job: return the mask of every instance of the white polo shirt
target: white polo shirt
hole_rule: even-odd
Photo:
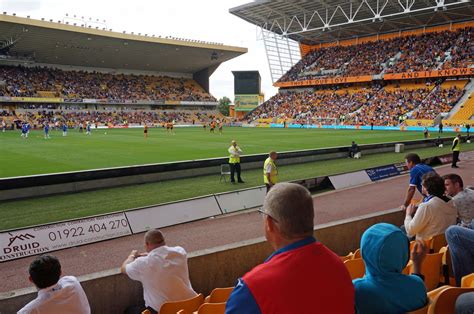
[[[38,314],[42,313],[47,314],[61,314],[65,313],[72,314],[91,314],[89,303],[85,293],[77,279],[73,276],[64,276],[53,286],[39,290],[37,298],[29,303],[18,312],[20,314]]]
[[[133,262],[126,265],[125,271],[130,278],[142,282],[145,304],[159,312],[162,304],[168,301],[178,301],[188,299],[197,295],[190,284],[186,252],[182,247],[175,247],[161,246],[149,252],[147,256],[137,258]]]

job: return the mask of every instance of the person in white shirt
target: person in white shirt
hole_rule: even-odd
[[[459,175],[451,173],[444,176],[443,177],[445,181],[446,194],[452,198],[454,205],[458,212],[459,225],[463,227],[474,229],[474,225],[473,221],[474,215],[474,190],[464,188],[463,181]]]
[[[158,313],[163,303],[170,301],[177,301],[189,299],[195,297],[197,294],[193,289],[190,283],[186,252],[182,247],[172,247],[166,246],[165,240],[162,234],[158,229],[154,229],[147,232],[144,236],[146,253],[139,254],[134,249],[121,266],[121,272],[133,280],[140,281],[143,286],[144,299],[146,308],[152,313]],[[136,309],[137,313],[141,313],[142,309]],[[127,311],[130,313],[135,311]]]
[[[422,194],[427,195],[424,199],[418,206],[411,204],[407,207],[404,225],[408,237],[416,236],[416,240],[428,240],[437,235],[444,233],[449,226],[456,224],[457,218],[457,211],[452,201],[444,195],[445,192],[444,179],[434,172],[423,175],[422,180]]]
[[[20,314],[60,314],[64,313],[73,314],[87,314],[91,313],[89,303],[87,297],[78,280],[73,276],[65,276],[61,278],[61,266],[59,261],[56,257],[49,255],[43,255],[38,257],[30,264],[29,271],[29,280],[39,289],[37,298],[32,301],[17,312]]]

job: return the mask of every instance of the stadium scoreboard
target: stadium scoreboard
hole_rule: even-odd
[[[261,104],[263,100],[263,96],[261,92],[261,77],[258,71],[233,71],[234,79],[234,90],[235,100],[234,98],[235,111],[250,111],[252,110]]]

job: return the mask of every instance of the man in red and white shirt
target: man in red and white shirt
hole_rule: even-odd
[[[37,298],[30,302],[17,313],[22,314],[58,314],[62,313],[75,314],[90,314],[91,312],[87,297],[78,280],[72,276],[65,276],[61,278],[61,266],[59,261],[56,257],[49,255],[43,255],[38,257],[30,264],[29,271],[30,276],[29,279],[39,289]]]
[[[166,246],[164,237],[158,229],[148,231],[145,235],[145,248],[147,253],[138,254],[134,249],[121,266],[121,272],[127,275],[130,279],[140,281],[143,286],[144,299],[146,308],[153,313],[159,312],[162,304],[169,301],[178,301],[192,298],[197,295],[190,283],[186,252],[182,247],[172,247]],[[137,313],[142,313],[140,309]]]

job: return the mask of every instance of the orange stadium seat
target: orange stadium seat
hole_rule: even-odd
[[[344,263],[350,275],[353,280],[355,279],[364,277],[365,271],[365,265],[362,259],[361,258],[357,258],[357,259],[346,260]]]
[[[161,314],[176,314],[178,311],[183,310],[187,312],[193,313],[193,312],[198,310],[200,306],[204,303],[204,296],[201,294],[199,294],[195,297],[187,300],[172,302],[167,302],[162,305],[159,312]]]
[[[227,288],[215,288],[210,294],[210,295],[205,298],[205,303],[219,303],[226,302],[228,299],[234,288],[235,287],[229,287]]]
[[[462,294],[468,292],[474,292],[474,288],[461,288],[445,286],[440,289],[438,294],[430,301],[432,301],[429,307],[428,314],[455,314],[455,303],[457,298]]]
[[[466,288],[474,288],[474,273],[470,273],[472,274],[467,275],[463,277],[462,276],[461,283],[461,287]]]

